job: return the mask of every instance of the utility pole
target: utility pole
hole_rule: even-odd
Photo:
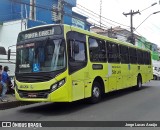
[[[31,4],[30,9],[30,18],[31,20],[35,20],[35,15],[36,17],[35,10],[35,0],[30,0],[30,6]]]
[[[63,20],[64,16],[63,18],[64,13],[63,15],[64,5],[64,1],[62,0],[58,0],[58,20],[60,24],[63,24],[64,21]]]
[[[101,23],[102,17],[102,0],[100,0],[100,28],[102,23],[102,21]]]
[[[130,19],[131,25],[130,30],[131,28],[131,35],[130,40],[133,45],[135,45],[135,40],[133,30],[133,17],[134,15],[139,13],[140,14],[139,10],[135,12],[132,10],[128,13],[123,13],[123,15],[128,16],[126,15],[130,15]]]

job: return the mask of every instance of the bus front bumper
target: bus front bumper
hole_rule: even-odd
[[[70,101],[67,90],[65,87],[62,87],[58,89],[53,92],[37,91],[38,92],[34,91],[36,92],[24,91],[18,90],[18,93],[16,89],[15,92],[15,96],[17,100],[21,101],[36,102],[70,102]]]

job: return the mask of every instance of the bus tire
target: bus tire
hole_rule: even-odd
[[[137,84],[135,88],[137,89],[135,90],[140,90],[142,87],[142,80],[141,76],[138,76],[137,80]]]
[[[101,100],[102,92],[101,88],[100,83],[95,81],[92,86],[92,91],[91,96],[89,102],[93,104],[97,103]]]

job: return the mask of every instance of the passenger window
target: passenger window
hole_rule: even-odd
[[[115,63],[119,63],[120,61],[119,53],[119,49],[118,44],[108,42],[107,45],[108,58],[108,62]]]
[[[72,31],[71,31],[67,33],[67,37],[68,55],[69,64],[68,62],[69,68],[69,74],[71,74],[83,68],[87,65],[87,56],[86,41],[86,35],[76,32]]]
[[[76,61],[83,62],[87,60],[86,56],[86,52],[85,45],[83,42],[77,41],[70,41],[70,59],[69,60],[73,62],[78,62]]]
[[[89,38],[89,45],[90,57],[90,61],[93,62],[106,62],[107,61],[106,48],[105,41],[99,39],[93,38]]]
[[[128,64],[129,62],[129,56],[128,47],[120,45],[120,53],[121,63],[123,63]]]
[[[130,62],[132,64],[137,64],[137,52],[135,48],[129,48],[129,52]]]

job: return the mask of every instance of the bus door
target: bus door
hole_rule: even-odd
[[[109,80],[109,86],[108,84],[109,87],[109,91],[113,91],[117,90],[117,77],[118,79],[117,75],[117,71],[116,66],[118,65],[114,64],[108,64],[108,72],[110,73],[111,70],[111,75],[108,76]]]
[[[117,83],[117,90],[125,88],[124,87],[124,82],[123,81],[124,77],[123,73],[124,75],[123,70],[125,66],[120,64],[118,64],[114,67],[116,67],[116,71]]]
[[[130,67],[131,69],[129,62],[129,48],[128,47],[123,45],[119,45],[120,53],[121,65],[120,74],[122,78],[121,86],[120,89],[125,88],[131,85],[129,84],[130,82]]]
[[[132,86],[137,84],[137,77],[138,73],[137,58],[137,50],[134,48],[129,48],[130,63],[129,65],[128,65],[130,70],[130,74],[128,82],[129,86]]]
[[[87,77],[88,71],[87,62],[87,58],[86,41],[85,35],[77,33],[78,32],[71,33],[73,32],[69,32],[68,41],[68,53],[69,69],[69,73],[71,78],[72,84],[71,88],[72,96],[71,94],[72,98],[73,101],[77,100],[82,99],[85,97],[84,90],[85,92],[85,81]],[[71,38],[70,36],[71,34]]]
[[[120,64],[119,49],[118,44],[113,43],[111,42],[107,42],[107,46],[108,60],[108,64],[109,62],[108,67],[108,72],[112,71],[112,74],[108,76],[109,82],[109,86],[108,84],[109,91],[112,91],[117,90],[117,87],[121,81],[121,78],[123,77],[117,77],[120,75],[120,71],[119,73],[120,68]],[[119,81],[119,83],[116,82]],[[118,78],[118,81],[117,79]]]

